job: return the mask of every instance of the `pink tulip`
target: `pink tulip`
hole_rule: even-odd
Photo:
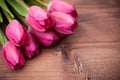
[[[8,66],[10,69],[18,69],[22,67],[24,65],[25,61],[21,51],[20,48],[16,47],[13,43],[9,41],[10,42],[8,42],[3,46],[2,51],[3,58],[5,62]]]
[[[74,6],[64,1],[60,0],[52,0],[49,4],[48,8],[48,12],[53,12],[57,11],[61,12],[72,15],[73,17],[77,18],[78,16],[77,12]]]
[[[27,31],[23,26],[24,25],[22,25],[16,20],[12,20],[8,25],[6,29],[6,34],[8,38],[14,45],[19,46],[26,44],[28,42],[29,38]]]
[[[28,35],[30,36],[30,40],[28,44],[23,45],[22,50],[23,48],[24,54],[24,55],[28,57],[29,58],[31,58],[38,54],[39,54],[39,45],[35,39],[34,39],[32,35]]]
[[[38,31],[44,32],[45,31],[47,30],[45,29],[51,28],[53,26],[54,22],[53,18],[49,15],[51,14],[49,14],[43,9],[37,6],[33,6],[29,8],[28,14],[25,19],[26,19],[26,20],[30,25],[32,27]]]
[[[55,21],[55,24],[53,28],[55,28],[53,29],[62,34],[72,34],[74,30],[78,27],[78,23],[76,21],[71,15],[60,12],[53,12],[50,14],[54,17]]]
[[[50,46],[56,43],[59,39],[59,38],[55,33],[55,32],[50,30],[45,32],[41,32],[34,30],[36,29],[30,28],[29,30],[32,35],[36,37],[35,38],[39,41],[41,45],[46,46]]]

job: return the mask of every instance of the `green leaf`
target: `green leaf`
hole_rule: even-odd
[[[0,23],[4,22],[3,21],[2,15],[0,11]]]
[[[3,45],[7,42],[7,39],[4,33],[3,34],[3,30],[0,29],[0,44]]]
[[[15,1],[11,0],[6,0],[13,8],[14,9],[15,9],[17,13],[18,13],[22,16],[26,16],[28,12],[28,8],[24,2],[20,0],[13,0]]]
[[[14,17],[14,16],[11,12],[7,6],[5,2],[5,0],[0,0],[0,7],[8,13],[9,13],[9,14],[13,19]]]

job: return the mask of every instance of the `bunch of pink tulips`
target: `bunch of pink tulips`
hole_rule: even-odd
[[[40,53],[40,46],[52,46],[65,36],[72,34],[73,34],[74,30],[78,27],[78,23],[77,23],[76,19],[78,16],[77,12],[74,6],[64,1],[60,0],[53,0],[52,2],[51,0],[47,7],[47,10],[46,10],[39,6],[35,5],[33,5],[28,8],[28,12],[26,16],[25,14],[24,21],[28,26],[28,28],[25,27],[20,21],[15,18],[11,19],[9,23],[6,28],[5,33],[8,39],[8,41],[3,45],[2,52],[3,59],[10,69],[19,69],[23,66],[25,62],[25,58],[24,57],[32,58],[36,55]]]

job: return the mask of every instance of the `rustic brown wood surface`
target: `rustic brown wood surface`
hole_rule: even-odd
[[[58,44],[52,47],[48,48],[44,48],[42,49],[40,54],[33,59],[29,60],[26,60],[26,63],[24,67],[20,70],[10,70],[7,68],[0,55],[0,80],[120,80],[120,0],[66,0],[70,3],[74,4],[76,7],[79,14],[78,23],[79,21],[79,27],[75,32],[74,34],[69,36],[64,39]]]

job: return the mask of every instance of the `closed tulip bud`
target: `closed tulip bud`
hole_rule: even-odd
[[[36,55],[39,54],[39,45],[35,39],[34,39],[32,35],[29,34],[30,38],[30,39],[29,43],[26,44],[22,46],[23,51],[25,56],[29,57],[27,58],[32,58]]]
[[[24,25],[22,25],[16,20],[12,20],[8,25],[6,29],[6,34],[8,38],[14,45],[19,46],[26,44],[28,42],[29,38],[27,31],[23,26]]]
[[[8,42],[3,46],[2,51],[2,56],[5,62],[8,66],[10,69],[19,69],[24,65],[25,61],[21,51],[20,48],[16,47],[13,43],[9,41],[10,42]]]
[[[25,19],[26,19],[26,20],[30,25],[32,27],[38,31],[44,32],[44,30],[45,32],[47,28],[51,28],[53,26],[54,22],[53,18],[49,15],[51,14],[46,13],[48,12],[43,9],[37,6],[31,6],[29,9],[28,14]]]
[[[53,29],[62,34],[72,34],[74,30],[78,27],[78,23],[76,22],[75,17],[74,19],[71,15],[60,12],[52,12],[51,15],[53,16],[55,20],[55,24],[53,28],[55,28]]]
[[[48,8],[48,12],[53,12],[57,11],[61,12],[72,15],[73,17],[77,18],[78,16],[77,12],[74,6],[64,1],[60,0],[52,0],[49,4]]]
[[[36,37],[35,38],[39,41],[41,45],[46,46],[50,46],[56,43],[59,39],[59,38],[54,31],[48,30],[50,31],[41,32],[34,30],[36,29],[30,28],[29,30],[32,35]]]

